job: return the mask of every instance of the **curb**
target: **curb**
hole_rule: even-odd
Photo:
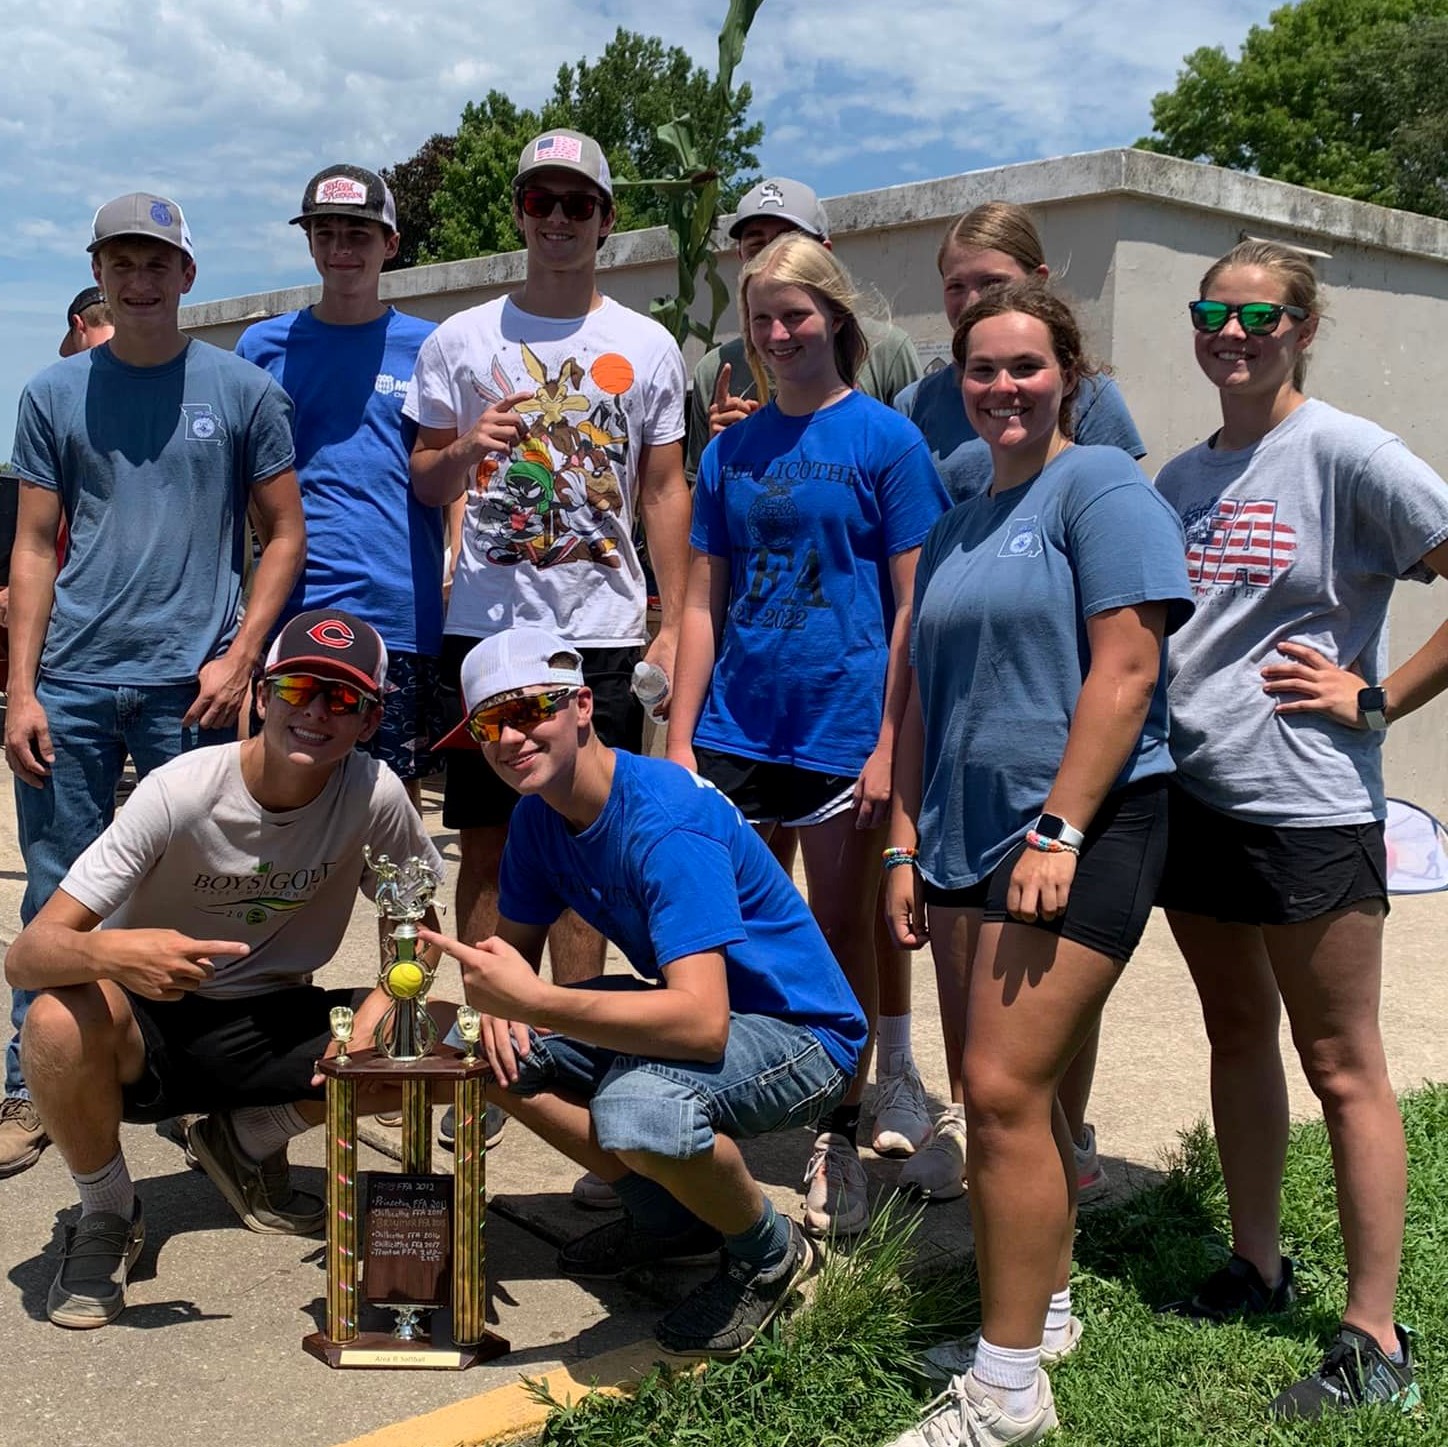
[[[342,1447],[481,1447],[485,1444],[502,1444],[532,1437],[542,1430],[549,1411],[519,1381],[377,1430],[338,1445]],[[555,1400],[572,1403],[593,1392],[623,1396],[662,1360],[656,1343],[640,1341],[567,1367],[560,1367],[529,1379],[544,1383]]]

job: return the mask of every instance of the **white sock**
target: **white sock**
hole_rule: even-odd
[[[1029,1416],[1036,1406],[1038,1398],[1038,1376],[1040,1368],[1040,1348],[1012,1349],[995,1347],[982,1336],[979,1340],[972,1370],[977,1381],[988,1389],[988,1393],[1001,1407],[1007,1416],[1020,1420]]]
[[[109,1212],[130,1220],[134,1208],[135,1190],[123,1155],[119,1150],[114,1157],[97,1171],[85,1173],[71,1172],[79,1194],[83,1215]]]
[[[311,1124],[298,1111],[294,1105],[289,1104],[280,1106],[243,1108],[233,1111],[230,1118],[239,1145],[244,1153],[254,1162],[261,1162],[285,1146],[289,1140],[311,1128]]]
[[[1069,1338],[1071,1310],[1071,1295],[1069,1286],[1053,1294],[1048,1307],[1042,1344],[1043,1348],[1056,1351],[1065,1346]]]
[[[875,1070],[877,1084],[886,1075],[898,1075],[908,1066],[914,1065],[911,1043],[911,1013],[899,1015],[878,1017],[877,1028]]]

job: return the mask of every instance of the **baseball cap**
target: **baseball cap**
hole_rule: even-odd
[[[125,236],[136,236],[164,241],[178,248],[190,259],[195,257],[190,231],[180,207],[167,198],[149,193],[139,192],[124,195],[106,203],[97,210],[93,222],[93,238],[86,251],[93,253],[106,241]]]
[[[743,197],[727,235],[737,240],[745,223],[756,218],[773,218],[786,220],[821,241],[828,239],[829,227],[827,213],[814,191],[803,183],[786,178],[770,178],[759,183]]]
[[[535,171],[547,168],[567,170],[581,175],[601,189],[611,203],[613,198],[611,175],[607,160],[599,144],[590,137],[571,130],[552,130],[544,133],[529,142],[520,155],[514,185],[519,184]]]
[[[336,215],[378,222],[392,232],[397,232],[396,202],[390,189],[378,174],[359,166],[340,163],[320,170],[306,185],[299,214],[291,218],[290,224],[301,224],[315,217]]]
[[[96,286],[90,286],[77,293],[70,303],[66,313],[66,324],[68,329],[72,318],[93,306],[103,303],[105,299],[102,289]]]
[[[478,748],[477,743],[467,731],[466,718],[481,704],[501,694],[536,685],[583,687],[582,657],[577,649],[547,630],[520,626],[498,633],[476,645],[463,659],[460,676],[465,718],[433,747],[440,748]]]
[[[264,677],[294,672],[351,683],[380,698],[385,688],[388,659],[385,643],[374,628],[346,611],[335,609],[317,609],[301,613],[284,626],[269,649],[264,666]]]

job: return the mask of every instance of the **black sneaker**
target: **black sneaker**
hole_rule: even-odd
[[[558,1268],[564,1274],[577,1279],[594,1280],[615,1279],[641,1267],[679,1267],[715,1264],[718,1260],[724,1241],[719,1232],[701,1222],[674,1236],[662,1238],[639,1228],[629,1215],[625,1214],[573,1240],[558,1253]]]
[[[69,1329],[94,1329],[112,1322],[124,1309],[127,1274],[139,1256],[144,1242],[144,1226],[140,1202],[137,1198],[130,1219],[115,1213],[101,1212],[84,1215],[66,1234],[60,1268],[48,1292],[47,1313],[52,1324]]]
[[[1274,1314],[1286,1311],[1296,1299],[1294,1265],[1290,1258],[1283,1256],[1281,1278],[1275,1287],[1268,1287],[1255,1266],[1234,1253],[1227,1264],[1209,1277],[1192,1297],[1164,1304],[1158,1311],[1200,1321],[1220,1323],[1235,1317]]]
[[[1395,1328],[1403,1362],[1394,1362],[1385,1354],[1372,1336],[1344,1322],[1318,1370],[1275,1397],[1271,1410],[1275,1417],[1315,1419],[1331,1412],[1343,1411],[1366,1405],[1395,1405],[1405,1413],[1419,1404],[1422,1395],[1415,1380],[1409,1335],[1401,1325]]]
[[[484,1144],[486,1149],[492,1149],[499,1141],[509,1118],[506,1112],[496,1105],[490,1103],[486,1105],[484,1123]],[[450,1151],[455,1149],[456,1126],[455,1121],[455,1107],[449,1105],[440,1119],[437,1139],[439,1146]]]
[[[666,1352],[680,1356],[726,1358],[740,1355],[785,1307],[797,1286],[817,1268],[815,1249],[794,1221],[788,1222],[790,1242],[784,1262],[766,1272],[725,1253],[719,1274],[700,1286],[657,1323],[655,1337]]]

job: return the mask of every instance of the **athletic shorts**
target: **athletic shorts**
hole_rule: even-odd
[[[636,645],[615,648],[581,649],[585,682],[593,692],[595,731],[603,743],[635,753],[642,753],[644,710],[630,689],[634,667],[644,654]],[[446,779],[442,822],[449,829],[506,827],[519,796],[495,774],[480,750],[455,748],[446,750]],[[464,716],[460,682],[461,665],[467,654],[481,639],[449,634],[444,636],[439,672],[441,697],[446,716],[442,732],[452,729]]]
[[[176,1001],[153,1001],[128,992],[127,998],[145,1044],[145,1068],[137,1081],[123,1088],[123,1120],[133,1123],[153,1123],[184,1112],[200,1114],[251,1106],[274,1106],[324,1097],[324,1088],[310,1085],[316,1063],[330,1043],[329,1011],[340,1004],[358,1008],[371,992],[368,988],[329,990],[306,984],[242,998],[210,998],[191,993]]]
[[[1124,964],[1140,942],[1160,881],[1167,851],[1167,776],[1153,776],[1113,791],[1102,804],[1085,835],[1064,913],[1049,921],[1037,919],[1028,925],[1063,937]],[[1028,924],[1009,915],[1006,906],[1012,874],[1027,846],[1022,840],[985,879],[961,889],[942,889],[925,881],[924,892],[927,905],[984,910],[985,921]]]
[[[777,825],[794,828],[820,824],[852,807],[856,777],[820,772],[788,764],[761,761],[705,748],[695,748],[696,771],[728,797],[751,825]]]
[[[1365,900],[1380,900],[1388,908],[1385,836],[1383,822],[1336,826],[1282,827],[1240,819],[1211,808],[1192,797],[1178,782],[1169,791],[1170,829],[1166,868],[1156,901],[1166,909],[1206,916],[1222,922],[1256,925],[1277,925],[1301,923]]]
[[[389,652],[386,694],[382,725],[372,739],[359,744],[358,749],[386,764],[403,780],[428,777],[440,769],[444,757],[433,753],[430,744],[445,732],[437,677],[438,659],[427,655]]]

